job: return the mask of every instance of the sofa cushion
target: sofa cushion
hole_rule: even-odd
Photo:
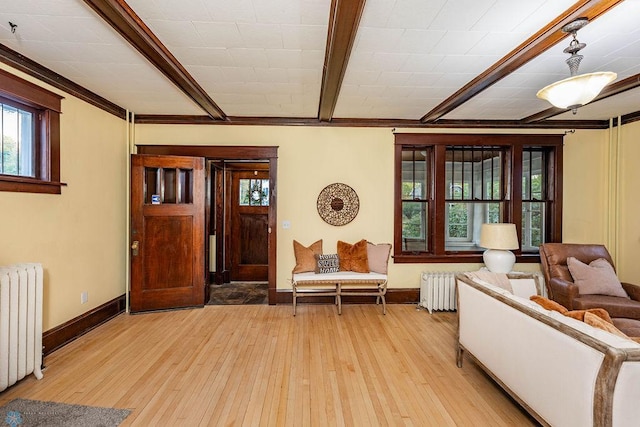
[[[628,298],[628,297],[616,275],[615,271],[610,263],[603,258],[596,259],[588,264],[588,265],[573,257],[567,257],[567,265],[575,283],[578,287],[581,295],[597,294]]]
[[[567,308],[556,302],[547,298],[537,295],[531,295],[530,299],[544,308],[548,310],[556,311],[560,313],[564,314],[569,311]]]
[[[339,271],[339,258],[337,254],[316,254],[315,256],[316,262],[315,274],[334,273]]]
[[[337,251],[340,262],[340,271],[350,271],[362,273],[370,273],[368,262],[367,251],[367,241],[363,239],[353,245],[342,241],[337,241]]]
[[[293,242],[294,254],[296,261],[296,265],[293,270],[293,273],[314,272],[316,267],[316,262],[315,255],[322,254],[322,238],[312,244],[307,248],[295,240]]]
[[[387,274],[388,270],[388,262],[390,254],[391,248],[391,244],[374,244],[367,241],[367,247],[368,267],[370,271],[382,274]]]

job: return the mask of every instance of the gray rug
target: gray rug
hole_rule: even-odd
[[[39,426],[43,427],[54,426],[77,427],[98,427],[117,426],[132,412],[129,410],[86,406],[24,399],[15,399],[0,408],[0,425],[16,427],[22,427]]]

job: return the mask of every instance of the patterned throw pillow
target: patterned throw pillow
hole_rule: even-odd
[[[337,254],[320,254],[315,256],[316,262],[315,273],[319,274],[328,273],[333,273],[339,271],[339,259]]]

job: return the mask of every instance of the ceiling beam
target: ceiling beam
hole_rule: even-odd
[[[596,98],[590,102],[590,104],[624,92],[635,88],[640,87],[640,74],[636,74],[620,81],[607,85]],[[547,109],[522,119],[523,122],[530,123],[547,119],[569,111],[571,109],[566,109],[554,107],[551,107]]]
[[[324,63],[318,115],[320,121],[330,121],[332,118],[353,45],[366,0],[332,0]]]
[[[226,120],[224,112],[220,109],[204,90],[145,24],[141,19],[128,5],[124,0],[84,0],[90,7],[158,69],[162,73],[193,101],[205,111],[212,119]]]
[[[429,112],[420,119],[423,123],[432,123],[444,116],[525,64],[550,48],[569,35],[561,31],[562,27],[578,18],[587,17],[591,22],[624,0],[582,0],[577,2],[571,7],[505,56]]]
[[[387,128],[392,130],[405,128],[442,129],[520,129],[524,128],[535,129],[606,129],[609,125],[608,120],[554,120],[529,123],[524,123],[519,120],[441,120],[432,124],[425,124],[418,120],[398,119],[386,119],[336,118],[330,121],[322,121],[316,118],[266,117],[241,117],[229,116],[226,121],[214,120],[207,116],[137,114],[135,118],[135,124],[180,124],[242,126],[309,126],[332,127],[368,127]],[[639,119],[634,116],[626,118],[630,121]]]

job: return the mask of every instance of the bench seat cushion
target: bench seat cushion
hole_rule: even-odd
[[[351,282],[352,283],[366,283],[383,282],[387,280],[387,275],[373,272],[365,273],[358,273],[350,271],[338,271],[340,272],[319,274],[313,273],[293,273],[293,282],[297,284],[318,284]]]

